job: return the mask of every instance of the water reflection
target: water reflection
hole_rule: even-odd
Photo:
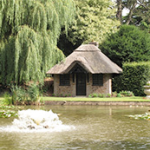
[[[145,120],[136,120],[128,118],[127,115],[142,114],[146,112],[150,108],[144,107],[125,107],[95,106],[43,106],[39,108],[47,111],[51,109],[54,113],[60,114],[59,118],[64,124],[69,125],[74,125],[76,128],[76,130],[58,132],[44,133],[33,133],[1,132],[0,130],[0,149],[15,150],[24,150],[29,149],[34,150],[48,150],[52,149],[63,150],[78,149],[105,150],[118,150],[123,149],[127,150],[132,149],[150,149],[150,143],[149,145],[150,137],[150,122]],[[12,119],[0,119],[1,124],[0,126],[4,126],[12,124]],[[32,107],[32,109],[40,109],[36,107]],[[27,110],[30,107],[26,107]]]

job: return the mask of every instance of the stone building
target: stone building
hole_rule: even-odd
[[[104,55],[95,43],[90,43],[92,44],[87,44],[79,46],[78,48],[74,50],[74,52],[67,57],[61,62],[50,69],[47,73],[48,74],[52,74],[54,78],[54,94],[56,95],[60,95],[81,96],[87,96],[93,93],[110,94],[112,93],[112,74],[118,74],[122,72],[122,69],[114,63],[106,56]]]

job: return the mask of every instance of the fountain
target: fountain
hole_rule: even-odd
[[[0,118],[0,150],[37,150],[74,150],[85,149],[94,150],[98,149],[105,150],[105,149],[112,150],[120,149],[129,150],[127,149],[134,150],[136,149],[141,150],[146,150],[150,149],[150,122],[146,120],[140,120],[132,119],[128,117],[130,115],[143,114],[148,111],[148,107],[144,107],[114,106],[56,106],[49,105],[47,106],[38,107],[34,106],[25,106],[23,111],[18,111],[18,118]],[[34,109],[43,109],[48,111],[38,110],[30,110],[27,108]],[[53,111],[61,114],[59,117]]]
[[[49,131],[52,132],[56,131],[57,132],[64,131],[72,129],[74,129],[74,126],[64,125],[59,119],[58,115],[54,113],[50,110],[50,111],[39,110],[35,110],[27,109],[29,110],[24,110],[18,111],[18,119],[14,119],[13,124],[13,125],[6,128],[5,129],[6,131],[10,131],[27,132],[45,132]]]

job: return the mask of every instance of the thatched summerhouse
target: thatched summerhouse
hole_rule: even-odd
[[[93,44],[87,44],[79,46],[73,53],[68,56],[65,60],[51,68],[47,73],[48,74],[52,74],[54,77],[54,94],[57,95],[61,95],[82,96],[87,96],[92,93],[111,94],[112,90],[112,84],[111,80],[112,78],[112,74],[118,74],[122,72],[122,69],[114,63],[106,56],[102,53],[100,49],[95,44],[91,43]]]

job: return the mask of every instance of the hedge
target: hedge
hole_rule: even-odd
[[[146,82],[150,80],[150,61],[146,62],[140,62],[124,63],[123,66],[123,74],[119,75],[120,76],[115,76],[113,79],[113,91],[115,91],[119,92],[123,90],[130,91],[132,91],[133,92],[135,96],[144,96],[144,90],[143,86],[147,83]]]

